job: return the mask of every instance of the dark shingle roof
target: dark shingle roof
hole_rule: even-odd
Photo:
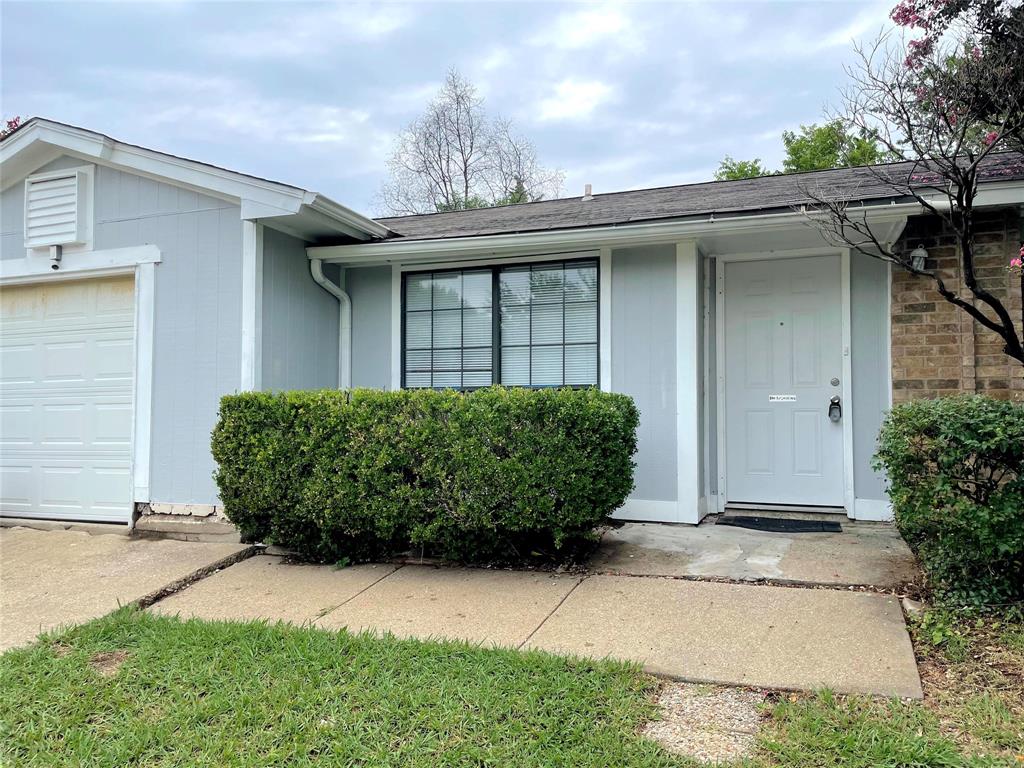
[[[783,210],[809,202],[807,191],[820,190],[829,197],[857,201],[895,199],[899,194],[887,178],[898,184],[905,184],[909,173],[914,173],[917,166],[912,163],[897,163],[881,166],[848,168],[764,177],[743,180],[710,182],[594,195],[592,200],[585,201],[578,197],[507,206],[443,213],[377,219],[405,240],[449,238],[612,225],[711,215],[741,215]],[[985,181],[1024,179],[1024,157],[1015,153],[1000,153],[986,159],[982,176]]]

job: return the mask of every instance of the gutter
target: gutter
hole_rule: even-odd
[[[418,240],[393,239],[383,242],[307,247],[307,256],[312,260],[322,260],[331,263],[389,263],[438,257],[486,256],[518,252],[535,252],[541,248],[559,248],[567,250],[600,247],[674,242],[703,235],[789,227],[806,219],[805,212],[792,210],[785,213],[743,215],[717,219],[714,215],[694,219],[653,222],[560,230]],[[864,212],[875,223],[897,222],[922,211],[922,207],[916,202],[864,207]]]
[[[349,295],[337,285],[325,276],[322,269],[323,261],[313,257],[310,261],[310,269],[311,275],[315,282],[339,301],[339,310],[338,388],[342,390],[351,388],[352,309]]]
[[[302,202],[313,210],[335,220],[343,223],[352,228],[365,233],[369,237],[385,238],[394,234],[389,228],[365,216],[322,195],[315,193],[306,193]]]

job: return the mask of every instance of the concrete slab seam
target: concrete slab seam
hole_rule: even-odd
[[[561,607],[573,592],[588,578],[590,574],[586,574],[580,578],[573,586],[541,621],[520,644],[516,646],[516,650],[521,650],[543,626]]]
[[[626,573],[612,569],[600,569],[592,571],[586,575],[622,577],[641,579],[670,579],[702,583],[731,584],[745,586],[772,586],[788,588],[824,590],[846,592],[855,591],[864,593],[890,596],[899,595],[911,595],[919,593],[913,583],[906,583],[887,588],[865,583],[845,583],[809,581],[794,579],[750,578],[750,579],[683,574]]]
[[[404,567],[404,565],[398,565],[395,569],[390,572],[386,573],[369,584],[345,600],[326,611],[321,613],[316,618],[309,620],[312,622],[324,618],[353,600],[383,581],[388,577],[392,576]]]
[[[258,554],[263,548],[258,545],[253,545],[218,560],[194,571],[148,594],[128,603],[142,610],[146,609],[169,596],[177,593],[219,571]]]

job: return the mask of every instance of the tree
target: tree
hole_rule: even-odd
[[[869,47],[857,46],[860,62],[848,71],[852,82],[843,92],[842,120],[847,129],[877,137],[883,148],[905,164],[870,168],[875,181],[891,190],[894,197],[911,197],[929,214],[939,218],[954,236],[964,288],[949,287],[940,272],[914,264],[910,254],[879,238],[869,225],[867,213],[827,189],[805,188],[804,192],[812,201],[810,219],[826,238],[931,280],[940,295],[1000,338],[1006,355],[1024,365],[1024,315],[1015,319],[1005,304],[979,283],[976,267],[977,245],[975,240],[977,187],[993,154],[1002,150],[1021,150],[1024,124],[1024,5],[1000,0],[901,0],[892,13],[893,21],[921,37],[895,41],[885,34]],[[1001,158],[1001,173],[1024,173],[1024,157]],[[1008,267],[1017,271],[1024,248]]]
[[[4,126],[0,130],[0,140],[4,139],[19,128],[22,120],[20,116],[16,116],[4,120]]]
[[[801,125],[799,132],[783,131],[782,138],[786,154],[781,172],[774,172],[764,168],[760,159],[748,160],[735,160],[727,154],[715,174],[715,180],[731,180],[752,178],[782,173],[790,173],[874,164],[891,160],[893,156],[867,131],[850,132],[841,120],[835,119],[821,125]]]
[[[717,181],[748,179],[771,175],[771,172],[764,168],[759,158],[752,160],[736,160],[726,154],[714,176]]]
[[[510,121],[488,116],[474,86],[454,69],[448,72],[444,85],[422,115],[414,121],[399,135],[388,163],[389,176],[378,196],[379,205],[391,215],[440,212],[533,201],[559,194],[564,173],[542,167],[531,142],[518,134]]]
[[[783,163],[783,172],[790,173],[875,164],[891,159],[890,155],[879,144],[877,139],[865,132],[851,133],[841,120],[836,119],[821,125],[800,126],[800,132],[784,131],[781,137],[787,153]]]

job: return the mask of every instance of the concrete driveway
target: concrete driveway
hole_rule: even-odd
[[[238,555],[248,549],[245,545],[134,539],[118,533],[96,534],[73,530],[44,530],[17,527],[0,529],[0,651],[29,643],[40,633],[64,625],[80,623],[103,615],[127,603],[143,598],[195,573]]]

